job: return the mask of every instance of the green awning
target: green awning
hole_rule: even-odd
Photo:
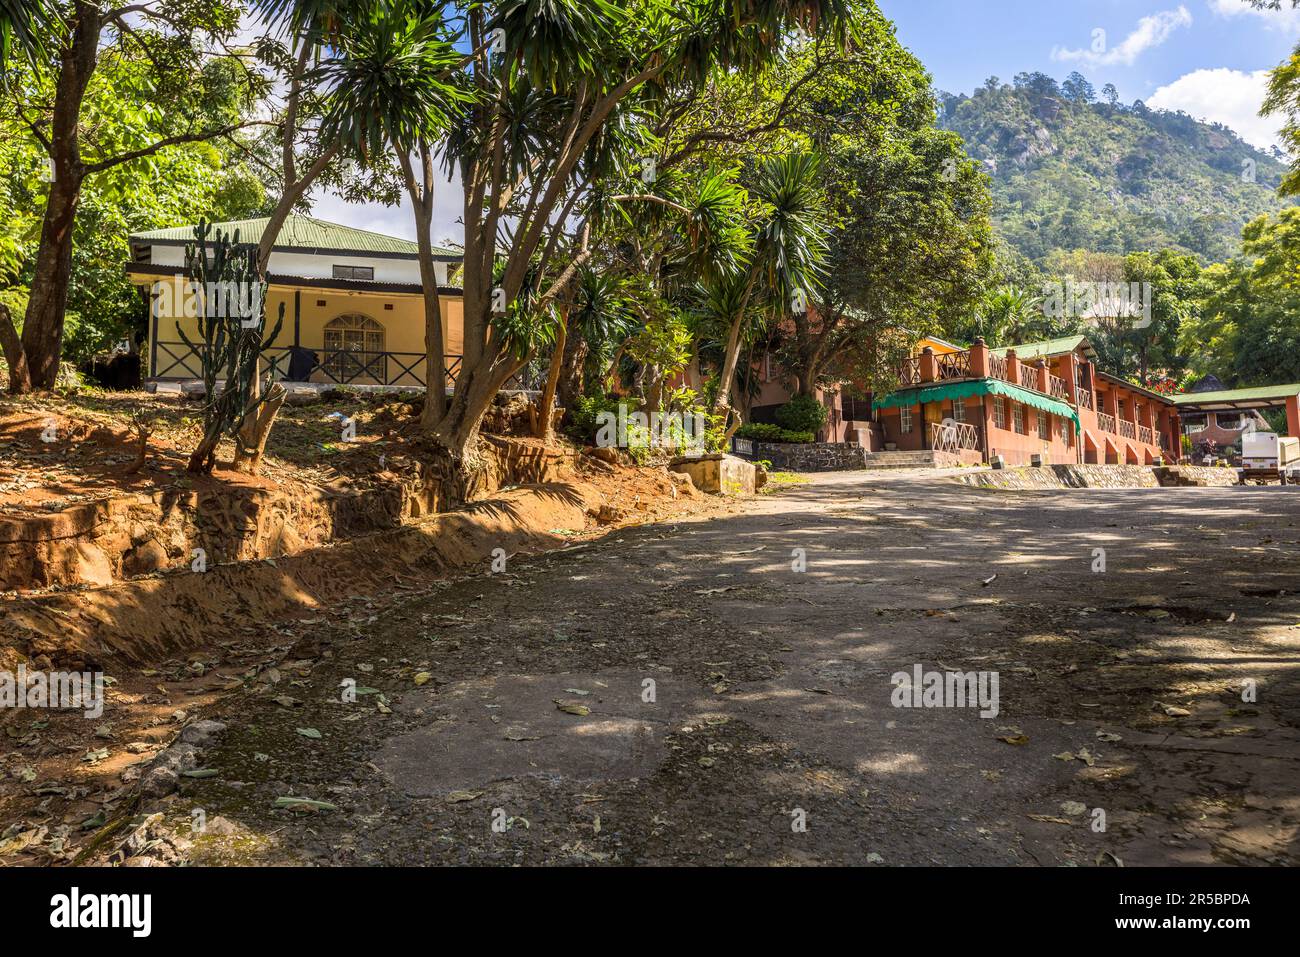
[[[916,389],[897,391],[873,400],[873,406],[878,409],[920,404],[987,395],[1001,395],[1029,406],[1072,421],[1076,429],[1082,431],[1077,411],[1069,404],[1042,394],[996,379],[978,379],[929,385]]]

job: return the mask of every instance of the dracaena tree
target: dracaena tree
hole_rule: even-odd
[[[11,57],[16,54],[37,64],[45,57],[48,44],[56,35],[61,26],[54,0],[0,0],[0,76],[5,76],[11,63]]]
[[[633,99],[659,117],[671,117],[674,103],[722,71],[758,71],[802,30],[811,34],[840,32],[846,24],[844,0],[507,0],[497,3],[442,3],[449,29],[459,30],[467,57],[454,78],[470,99],[455,115],[439,153],[449,171],[458,175],[463,193],[464,259],[462,274],[465,352],[451,402],[425,419],[430,444],[426,479],[440,485],[446,501],[465,500],[481,465],[476,449],[481,421],[500,387],[524,364],[500,320],[518,299],[532,297],[543,307],[561,293],[594,251],[580,239],[599,165],[592,162],[592,150],[620,119],[622,108]],[[497,260],[504,263],[495,282]],[[429,401],[441,402],[434,389]]]
[[[345,164],[367,170],[381,168],[396,155],[417,211],[431,216],[432,162],[430,145],[445,128],[448,112],[468,95],[448,79],[465,57],[454,48],[454,34],[435,5],[417,0],[266,0],[258,5],[272,31],[258,43],[262,58],[280,69],[286,92],[273,132],[279,140],[281,191],[257,246],[258,273],[266,276],[275,243],[285,222],[313,185],[325,182]],[[266,404],[259,404],[260,376],[253,378],[251,411],[239,427],[234,468],[255,472],[256,460],[246,451],[262,448],[275,415],[266,415]],[[442,329],[433,319],[440,311],[428,229],[421,231],[419,264],[426,295],[426,328]],[[430,363],[430,392],[435,390],[434,369],[441,368],[441,347],[437,365]],[[417,162],[427,188],[422,191]]]
[[[752,260],[741,273],[723,278],[723,295],[712,295],[710,300],[727,308],[716,317],[727,329],[718,388],[714,403],[714,414],[733,413],[732,431],[740,425],[740,416],[729,401],[743,344],[756,336],[755,321],[781,321],[795,313],[804,313],[821,286],[828,246],[829,219],[819,184],[820,156],[812,152],[796,152],[760,161],[748,191],[756,204]]]

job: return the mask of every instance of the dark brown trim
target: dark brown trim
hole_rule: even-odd
[[[376,282],[360,280],[345,280],[326,278],[289,276],[271,273],[266,279],[271,286],[301,287],[377,293],[391,293],[423,295],[423,287],[417,283]],[[185,276],[176,266],[135,263],[125,264],[125,272],[129,275],[156,276],[160,277]],[[463,295],[462,287],[438,286],[439,293],[458,296]]]

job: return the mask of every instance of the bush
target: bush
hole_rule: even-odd
[[[620,403],[627,403],[628,399],[615,396],[594,395],[581,397],[576,400],[573,407],[569,412],[572,424],[568,431],[575,439],[590,444],[595,442],[599,427],[598,417],[603,412],[611,412],[617,415]]]
[[[829,415],[828,409],[814,397],[805,395],[795,397],[775,411],[775,418],[781,427],[792,432],[815,433],[825,425]]]
[[[736,437],[766,443],[787,443],[804,444],[813,442],[815,438],[814,432],[788,430],[774,424],[764,423],[750,423],[737,430]]]

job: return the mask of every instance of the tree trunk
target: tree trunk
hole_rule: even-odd
[[[14,325],[11,313],[6,304],[0,303],[0,344],[8,369],[8,389],[13,394],[27,393],[32,388],[26,361],[26,355],[19,335]]]
[[[555,439],[555,399],[566,347],[568,314],[566,310],[561,313],[557,331],[557,339],[553,349],[546,382],[539,403],[539,412],[535,426],[535,435],[549,445]]]
[[[206,433],[192,454],[187,465],[187,471],[193,474],[209,474],[213,469],[215,462],[215,453],[221,437],[221,431],[214,429]]]
[[[483,488],[487,464],[480,446],[480,428],[483,417],[505,382],[523,366],[524,362],[502,356],[489,364],[486,358],[474,367],[463,367],[446,414],[434,432],[428,435],[428,446],[419,453],[424,462],[420,476],[426,488],[433,487],[435,495],[431,510],[438,511],[463,505],[478,496]]]
[[[585,365],[589,352],[589,345],[580,330],[575,329],[567,337],[563,354],[563,360],[557,390],[557,401],[565,410],[565,420],[570,418],[578,400],[583,394]]]
[[[718,392],[714,405],[714,412],[719,415],[732,414],[737,415],[737,424],[733,425],[731,432],[738,428],[739,414],[729,401],[739,357],[741,335],[750,296],[756,277],[751,273],[743,295],[732,323],[724,354]]]
[[[265,401],[259,403],[255,400],[245,410],[238,434],[233,465],[234,471],[256,476],[259,472],[266,445],[275,419],[287,396],[287,390],[279,383],[272,383],[269,387]]]
[[[84,171],[79,150],[79,122],[81,106],[97,60],[99,33],[99,12],[96,5],[78,0],[73,11],[70,32],[60,53],[53,112],[49,129],[49,153],[52,164],[52,179],[43,222],[21,342],[29,381],[26,385],[20,381],[18,391],[53,388],[57,382],[72,256],[72,233]]]
[[[445,361],[446,352],[439,289],[432,249],[431,234],[434,203],[434,164],[432,151],[426,143],[419,146],[420,163],[419,178],[408,154],[397,150],[415,217],[418,260],[423,291],[426,357],[426,398],[420,421],[421,431],[432,432],[447,413]]]

